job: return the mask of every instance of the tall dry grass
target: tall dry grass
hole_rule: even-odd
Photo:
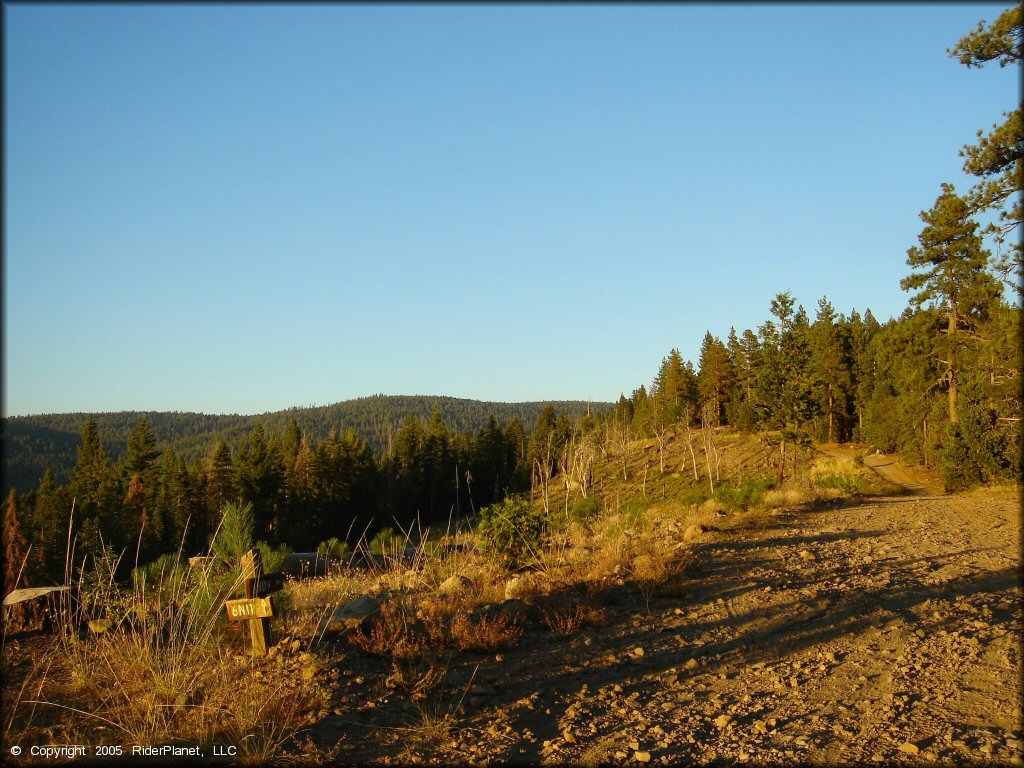
[[[228,744],[236,747],[241,761],[260,763],[271,757],[319,704],[317,687],[265,673],[242,639],[227,631],[225,600],[242,592],[238,570],[225,570],[211,558],[200,567],[190,568],[179,554],[162,560],[158,568],[136,569],[130,587],[115,578],[123,556],[103,548],[74,567],[75,543],[69,539],[64,581],[80,598],[61,607],[50,651],[28,674],[14,699],[5,726],[6,739],[26,737],[45,711],[50,731],[65,740],[90,745],[108,739],[113,743],[148,744]]]

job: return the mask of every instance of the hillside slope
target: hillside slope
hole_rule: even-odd
[[[352,427],[368,442],[374,453],[379,454],[386,448],[389,428],[397,430],[404,418],[410,414],[426,421],[435,407],[450,430],[474,432],[484,426],[492,414],[501,426],[515,417],[529,432],[543,408],[550,405],[574,418],[586,413],[606,410],[611,404],[580,401],[557,401],[504,403],[436,396],[394,396],[376,395],[319,407],[295,408],[259,415],[218,415],[172,412],[125,412],[93,414],[100,438],[109,455],[116,459],[124,449],[128,437],[141,417],[147,418],[161,451],[170,448],[187,461],[205,456],[217,441],[223,439],[231,448],[239,445],[258,423],[270,433],[283,433],[293,418],[307,437],[317,441],[333,430],[341,433]],[[11,417],[3,420],[2,440],[4,493],[13,487],[21,493],[35,488],[46,467],[52,468],[59,483],[67,482],[69,473],[74,464],[82,427],[90,414],[74,413]]]

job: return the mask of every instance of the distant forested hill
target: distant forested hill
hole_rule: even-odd
[[[558,401],[511,403],[489,402],[438,396],[395,396],[375,395],[321,407],[299,408],[252,416],[167,412],[126,412],[93,414],[101,441],[112,459],[119,457],[140,417],[147,419],[161,451],[171,447],[185,462],[206,456],[220,438],[234,450],[258,423],[269,433],[282,434],[293,418],[304,434],[316,441],[333,431],[341,433],[351,427],[366,439],[376,455],[386,451],[389,430],[397,431],[406,416],[412,414],[426,421],[435,407],[450,430],[474,432],[484,426],[492,414],[501,425],[515,417],[529,433],[544,406],[551,405],[574,418],[584,414],[588,407],[594,412],[609,410],[613,404],[578,401]],[[5,496],[12,487],[21,493],[34,489],[47,467],[52,468],[57,483],[66,484],[73,466],[82,428],[89,414],[76,413],[12,417],[3,420],[3,483]]]

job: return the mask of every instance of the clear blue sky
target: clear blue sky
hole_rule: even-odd
[[[945,52],[982,19],[994,19],[1007,4],[931,5],[381,6],[5,5],[5,86],[4,414],[149,410],[256,413],[374,394],[441,394],[489,400],[614,399],[651,379],[672,346],[696,362],[704,331],[720,336],[765,322],[772,295],[788,288],[811,314],[823,294],[842,312],[870,307],[881,321],[904,309],[905,258],[945,180],[967,190],[958,150],[1014,106],[1019,93],[1014,69],[967,70]]]

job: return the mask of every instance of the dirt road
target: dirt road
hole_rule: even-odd
[[[1019,497],[1010,491],[936,497],[925,486],[915,494],[873,499],[841,508],[775,513],[745,525],[742,516],[729,520],[733,529],[709,533],[693,546],[700,568],[691,574],[685,595],[654,598],[648,605],[636,588],[624,587],[608,596],[608,625],[588,629],[570,641],[557,641],[544,627],[530,627],[517,648],[501,657],[487,656],[452,666],[452,697],[429,704],[435,717],[452,714],[451,728],[425,728],[424,710],[368,693],[363,677],[350,671],[339,694],[343,714],[320,723],[309,734],[326,747],[337,744],[339,759],[356,762],[467,762],[623,764],[748,760],[764,764],[821,763],[983,763],[1023,765],[1020,709],[1022,604]]]

